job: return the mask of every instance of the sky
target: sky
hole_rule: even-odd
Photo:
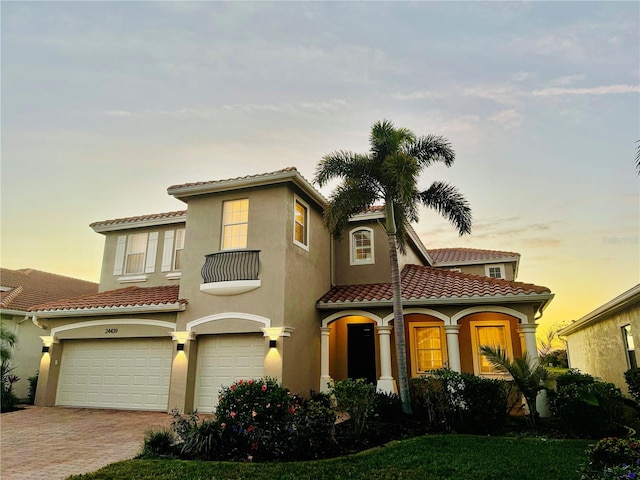
[[[367,152],[370,127],[383,118],[419,134],[445,135],[457,153],[453,167],[435,165],[424,171],[419,184],[426,189],[434,179],[456,184],[471,205],[474,219],[473,234],[463,237],[435,213],[423,210],[416,228],[427,248],[470,247],[521,253],[518,280],[549,287],[556,296],[539,322],[549,329],[578,318],[640,282],[640,179],[634,167],[640,131],[640,2],[24,2],[1,1],[1,266],[13,269],[29,267],[98,282],[105,238],[88,227],[94,221],[185,209],[186,205],[165,193],[170,185],[263,173],[294,165],[310,181],[322,156],[336,150]]]

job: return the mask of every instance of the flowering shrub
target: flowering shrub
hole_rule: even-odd
[[[614,434],[620,429],[623,421],[623,399],[621,391],[615,385],[597,380],[592,376],[572,370],[556,378],[556,389],[549,391],[549,404],[552,414],[558,419],[558,425],[564,432],[596,438]]]
[[[469,432],[476,433],[492,433],[503,425],[507,410],[507,391],[505,383],[500,380],[488,379],[465,373],[460,373],[447,369],[440,369],[431,372],[427,375],[410,379],[410,391],[415,414],[424,417],[434,430]]]
[[[588,457],[589,467],[593,469],[601,469],[605,467],[611,467],[623,464],[631,465],[636,463],[636,460],[640,459],[640,442],[635,439],[624,439],[613,437],[609,437],[601,440],[596,443],[589,446],[586,452]]]

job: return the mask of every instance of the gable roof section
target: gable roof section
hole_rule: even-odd
[[[474,275],[459,273],[420,265],[406,265],[401,273],[403,304],[475,303],[514,301],[547,301],[554,297],[547,287]],[[317,303],[318,308],[341,308],[362,305],[389,306],[392,301],[391,283],[372,284],[338,286],[331,289]]]
[[[434,266],[443,266],[469,264],[493,263],[502,262],[518,262],[520,258],[520,253],[491,250],[487,250],[468,248],[442,248],[440,249],[430,249],[428,250],[435,263]]]
[[[179,285],[170,285],[166,286],[146,287],[131,286],[124,288],[37,305],[28,310],[38,316],[66,316],[127,313],[134,311],[140,313],[150,311],[175,311],[184,310],[187,301],[179,298]]]
[[[205,194],[215,193],[246,188],[271,185],[290,182],[297,186],[322,208],[326,207],[327,201],[321,193],[308,181],[301,175],[295,167],[289,167],[272,172],[254,175],[245,176],[221,180],[214,180],[181,184],[170,186],[166,192],[178,199],[187,202],[189,197]]]
[[[627,308],[635,305],[640,307],[640,283],[635,286],[595,309],[569,325],[559,330],[557,335],[569,335],[620,311]]]
[[[129,217],[95,222],[89,224],[91,228],[98,233],[110,231],[119,230],[135,227],[136,228],[148,226],[155,226],[186,222],[187,211],[183,210],[170,212]]]
[[[38,304],[55,301],[60,299],[95,293],[99,290],[97,283],[27,268],[28,269],[13,270],[0,268],[0,283],[3,288],[0,297],[0,307],[4,310],[20,313],[25,312],[31,307]]]

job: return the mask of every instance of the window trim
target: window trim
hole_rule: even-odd
[[[350,265],[358,265],[375,264],[374,237],[374,230],[369,227],[357,227],[352,229],[349,233],[350,244]],[[357,251],[355,245],[355,234],[362,231],[366,231],[370,237],[370,251],[371,255],[369,259],[357,260],[356,255]]]
[[[127,235],[124,258],[123,265],[123,275],[126,276],[144,275],[147,261],[148,246],[150,238],[148,232],[143,232],[141,233],[134,233]],[[128,271],[128,260],[131,255],[138,255],[142,253],[142,260],[140,263],[141,267],[140,270],[132,271]],[[142,252],[129,252],[133,242],[132,241],[133,237],[144,237],[144,248]]]
[[[304,250],[309,251],[310,213],[309,215],[310,210],[309,205],[296,195],[294,195],[293,206],[293,218],[292,222],[293,232],[293,243]],[[296,227],[297,223],[296,216],[296,205],[299,204],[305,209],[305,225],[303,225],[304,231],[304,235],[306,243],[301,242],[296,239]]]
[[[480,363],[479,340],[477,332],[477,327],[503,327],[505,330],[506,350],[509,358],[513,359],[513,348],[511,336],[511,326],[509,320],[480,320],[470,321],[470,325],[472,346],[472,355],[474,370],[474,374],[478,376],[498,378],[508,377],[509,374],[497,371],[489,372],[480,372]]]
[[[496,277],[491,277],[490,273],[490,269],[493,268],[499,268],[501,277],[499,279],[507,280],[506,279],[506,275],[505,266],[502,262],[501,264],[486,264],[485,267],[485,274],[487,277],[494,278],[498,278]]]
[[[418,321],[409,323],[409,332],[411,356],[411,375],[414,377],[425,374],[428,371],[418,371],[418,350],[415,343],[417,339],[415,331],[417,328],[432,327],[437,327],[440,333],[440,337],[442,358],[442,364],[441,368],[445,367],[448,363],[448,355],[445,330],[442,322],[432,321]]]
[[[220,251],[238,250],[242,250],[247,248],[248,244],[248,239],[249,211],[250,205],[248,196],[243,198],[230,199],[222,201],[222,215],[221,219],[220,242]],[[247,201],[247,222],[225,223],[225,204],[235,202],[239,202],[242,201]],[[233,246],[235,247],[225,247],[225,227],[234,225],[247,225],[247,231],[245,241],[245,245],[241,247]]]
[[[625,349],[625,355],[628,368],[637,368],[637,359],[635,355],[635,340],[633,334],[631,330],[631,324],[626,324],[621,326],[621,330],[623,337],[623,341]],[[633,345],[630,345],[629,341],[630,336],[633,343]]]

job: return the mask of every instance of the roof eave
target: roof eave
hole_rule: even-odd
[[[123,230],[134,228],[152,227],[182,223],[186,223],[187,215],[185,214],[180,216],[165,218],[160,218],[144,220],[122,222],[122,223],[103,225],[90,225],[93,230],[98,233],[102,233],[114,231]]]
[[[0,314],[13,315],[26,315],[29,313],[25,310],[19,310],[1,307],[0,310]]]
[[[505,295],[479,296],[443,297],[414,298],[408,299],[402,301],[403,306],[438,305],[479,304],[506,303],[530,303],[543,301],[544,306],[554,298],[554,294],[550,293],[537,294],[533,293],[531,294]],[[393,306],[393,302],[390,298],[389,300],[380,300],[351,302],[347,301],[327,303],[319,303],[315,306],[319,309],[356,308],[373,307],[386,307]]]
[[[491,264],[498,263],[503,263],[516,262],[517,266],[520,257],[504,257],[496,258],[471,260],[461,261],[456,261],[436,262],[432,265],[435,267],[449,267],[467,265]]]
[[[140,305],[117,307],[101,307],[81,308],[67,309],[45,310],[37,310],[28,312],[28,314],[40,318],[79,317],[80,316],[94,316],[113,315],[132,314],[153,313],[185,311],[186,307],[186,303],[177,302],[168,304]]]

